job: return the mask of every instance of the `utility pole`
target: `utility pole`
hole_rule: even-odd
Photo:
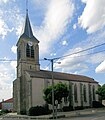
[[[56,113],[56,117],[55,115],[55,111],[54,107],[55,105],[54,92],[54,78],[53,71],[54,73],[53,68],[54,60],[56,60],[56,58],[49,59],[45,58],[43,59],[46,60],[47,60],[51,62],[51,70],[52,82],[52,105],[53,115],[53,119],[57,119],[57,111]],[[61,64],[61,62],[56,62],[59,64]]]
[[[55,104],[54,101],[54,82],[53,69],[53,65],[54,59],[51,59],[51,64],[52,68],[51,66],[52,74],[52,102],[53,114],[53,120],[55,118],[55,114],[54,105]]]
[[[51,63],[51,70],[52,74],[51,72],[52,80],[52,104],[53,116],[53,120],[55,118],[55,114],[54,105],[54,80],[53,71],[53,67],[54,59],[50,59],[44,58],[44,60],[49,60]]]

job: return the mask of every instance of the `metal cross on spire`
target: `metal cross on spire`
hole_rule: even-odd
[[[26,13],[28,13],[28,0],[26,0]]]

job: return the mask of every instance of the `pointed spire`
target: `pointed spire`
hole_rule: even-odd
[[[31,26],[28,14],[28,0],[26,0],[26,14],[25,25],[23,29],[22,36],[21,34],[20,38],[23,38],[27,40],[28,39],[33,40],[31,41],[36,41],[38,44],[39,41],[35,38],[37,37],[34,37]]]
[[[25,25],[24,30],[24,34],[28,36],[29,38],[33,37],[33,34],[30,22],[28,15],[28,11],[27,9],[26,16]]]

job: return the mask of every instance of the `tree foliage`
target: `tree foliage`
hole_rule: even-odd
[[[96,94],[100,95],[102,100],[105,99],[105,84],[101,86],[100,86],[96,92]]]
[[[68,87],[67,84],[60,82],[54,85],[54,101],[56,101],[57,99],[58,103],[59,104],[62,102],[62,98],[67,98],[69,93]],[[52,86],[48,86],[45,90],[44,88],[44,99],[48,104],[52,104]]]

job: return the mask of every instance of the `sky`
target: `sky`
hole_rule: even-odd
[[[16,78],[16,44],[20,35],[22,34],[22,30],[24,27],[25,18],[26,14],[26,5],[29,12],[29,16],[33,32],[35,37],[40,41],[39,45],[40,59],[40,65],[41,69],[51,70],[51,66],[50,61],[46,61],[41,59],[48,58],[50,59],[55,58],[59,58],[54,61],[54,71],[64,72],[68,73],[88,76],[96,80],[101,85],[105,83],[105,43],[105,4],[105,0],[34,0],[28,1],[28,5],[26,4],[26,0],[0,0],[0,100],[5,99],[12,97],[13,89],[12,91],[13,82]],[[89,49],[93,47],[95,49]],[[83,50],[85,52],[79,52]],[[7,61],[11,59],[13,61]],[[58,64],[59,61],[62,64]]]

